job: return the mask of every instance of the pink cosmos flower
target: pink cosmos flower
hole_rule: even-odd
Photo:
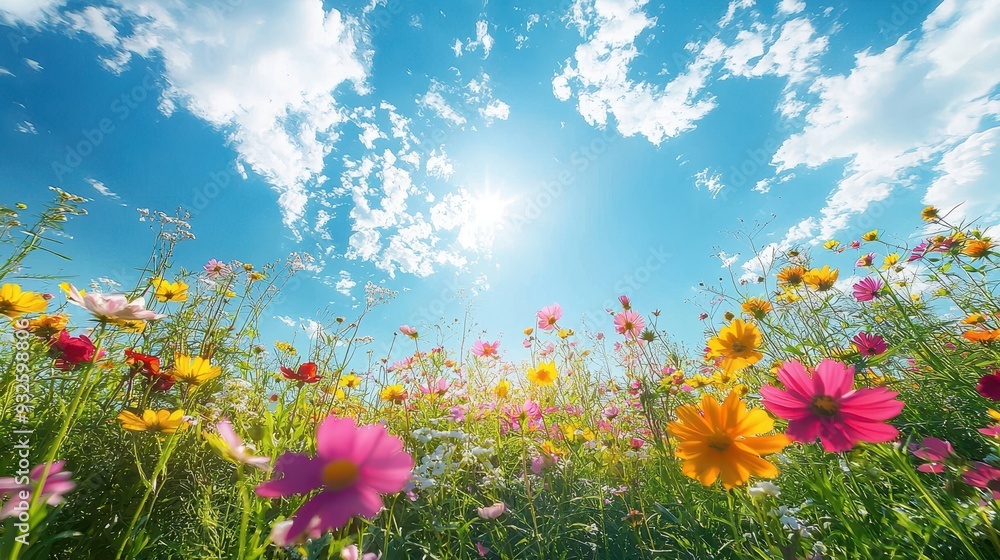
[[[525,338],[522,343],[523,347],[525,348],[529,348],[532,346],[532,342],[530,338]]]
[[[420,392],[425,395],[435,394],[439,396],[443,395],[447,392],[449,385],[448,381],[444,377],[436,379],[436,382],[429,382],[420,385]]]
[[[534,457],[531,462],[531,469],[534,474],[541,475],[544,470],[556,464],[557,460],[556,458],[543,453]]]
[[[73,286],[69,284],[64,284],[67,295],[68,301],[73,304],[86,309],[102,320],[112,319],[129,320],[156,320],[167,316],[146,309],[144,297],[140,297],[130,302],[125,294],[104,294],[97,292],[91,292],[83,295]]]
[[[603,414],[607,419],[611,420],[620,415],[621,409],[613,404],[608,406],[604,409]]]
[[[472,347],[472,353],[477,356],[485,358],[494,357],[498,357],[497,350],[501,342],[497,341],[491,343],[487,341],[477,340]]]
[[[645,327],[644,319],[636,312],[631,310],[626,310],[616,315],[614,319],[615,331],[624,335],[628,338],[635,339],[639,337]]]
[[[988,464],[981,462],[973,462],[974,467],[962,474],[963,482],[972,486],[990,490],[995,500],[1000,500],[1000,470]]]
[[[293,540],[289,535],[289,530],[293,524],[293,520],[285,520],[275,523],[272,527],[270,533],[270,539],[276,545],[282,547],[291,546],[304,543],[308,539],[317,539],[323,534],[318,528],[318,518],[313,518],[308,529],[295,536]]]
[[[867,277],[853,285],[853,294],[857,301],[862,302],[870,301],[880,296],[880,292],[883,287],[883,283],[879,278]]]
[[[917,466],[917,471],[928,473],[941,473],[945,470],[944,461],[953,454],[953,448],[949,442],[933,437],[924,438],[919,444],[914,443],[910,445],[910,451],[916,457],[928,462]]]
[[[499,502],[489,506],[478,508],[477,509],[479,517],[485,520],[492,520],[496,519],[501,515],[506,512],[506,504]]]
[[[212,258],[203,267],[209,278],[223,277],[228,277],[232,272],[231,267],[227,264]]]
[[[986,436],[996,438],[1000,438],[1000,424],[991,426],[978,429],[979,432]]]
[[[219,448],[229,460],[248,465],[263,470],[269,470],[269,458],[265,456],[257,456],[253,454],[251,449],[244,445],[241,438],[236,434],[231,424],[227,419],[223,418],[215,426],[222,444]]]
[[[631,437],[629,444],[632,449],[637,450],[641,449],[645,442],[643,439],[635,437]]]
[[[276,463],[273,477],[256,488],[256,492],[260,497],[277,498],[306,494],[317,488],[322,490],[300,507],[294,516],[286,534],[293,542],[305,533],[314,529],[320,531],[335,530],[346,526],[352,516],[372,517],[384,506],[380,494],[391,494],[401,491],[410,478],[414,460],[404,449],[400,438],[389,435],[385,427],[379,424],[357,427],[354,419],[329,416],[319,426],[317,432],[317,457],[311,457],[298,453],[285,453]]]
[[[876,255],[873,251],[862,256],[856,261],[855,266],[858,267],[871,267]]]
[[[928,251],[930,247],[930,240],[923,240],[913,248],[910,255],[907,260],[907,262],[913,262],[922,258]]]
[[[853,240],[849,245],[851,248],[855,249],[860,248],[861,243],[857,240]]]
[[[352,544],[342,549],[341,554],[342,560],[381,560],[381,554],[370,553],[366,553],[362,556],[357,545]]]
[[[562,317],[562,311],[561,307],[558,303],[554,303],[539,310],[536,315],[538,328],[542,330],[549,331],[553,330],[556,326],[557,321]]]
[[[490,549],[484,545],[481,541],[477,541],[476,546],[477,552],[480,556],[485,558],[490,551]]]
[[[887,345],[885,341],[881,336],[872,334],[865,332],[861,332],[854,337],[852,341],[857,348],[859,353],[865,356],[871,357],[879,355],[883,353],[887,350]]]
[[[898,394],[882,387],[853,389],[854,368],[827,358],[817,366],[811,375],[802,364],[794,360],[785,362],[778,372],[778,378],[785,387],[784,391],[767,384],[760,389],[766,409],[789,422],[786,435],[794,441],[809,443],[819,437],[826,452],[848,451],[858,442],[880,443],[893,440],[898,434],[898,429],[883,422],[899,415],[905,403],[894,399]]]
[[[629,297],[626,295],[621,295],[617,298],[622,306],[623,310],[631,310],[631,305]]]
[[[408,325],[403,325],[399,326],[399,331],[403,334],[413,339],[418,338],[418,331],[414,328]]]
[[[16,477],[6,477],[0,478],[0,502],[5,496],[7,500],[0,510],[0,520],[18,516],[21,511],[27,511],[29,505],[21,497],[21,492],[40,492],[42,501],[52,506],[58,506],[64,499],[64,495],[70,492],[75,488],[75,484],[71,479],[71,472],[63,470],[65,461],[57,461],[52,463],[44,484],[39,491],[38,485],[45,467],[44,463],[36,466],[30,471],[28,484],[20,484]]]

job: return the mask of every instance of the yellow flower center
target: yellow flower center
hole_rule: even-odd
[[[825,395],[820,395],[814,398],[810,406],[810,410],[816,415],[826,417],[831,417],[835,415],[839,412],[840,405],[836,400],[829,396]]]
[[[354,462],[343,459],[338,459],[327,464],[322,471],[321,479],[326,486],[332,490],[341,490],[351,485],[357,480],[359,472],[358,467]]]
[[[724,452],[729,448],[732,443],[731,437],[727,434],[719,432],[716,432],[706,438],[706,442],[707,446],[719,452]]]

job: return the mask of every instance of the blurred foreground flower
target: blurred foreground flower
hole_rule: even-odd
[[[263,470],[268,470],[269,458],[265,456],[255,456],[236,433],[228,420],[224,419],[216,423],[217,435],[206,431],[204,435],[208,442],[228,460],[240,464],[245,464]]]
[[[47,306],[47,302],[44,297],[33,292],[23,291],[19,285],[8,283],[0,286],[0,315],[5,315],[12,319],[16,318],[25,313],[38,313],[44,311]]]
[[[383,506],[380,494],[391,494],[401,491],[411,476],[414,460],[404,451],[401,439],[390,435],[382,425],[357,426],[354,419],[331,417],[322,422],[317,431],[317,457],[311,457],[298,453],[286,453],[276,462],[274,478],[257,486],[256,492],[260,497],[277,498],[306,494],[315,489],[322,490],[297,510],[287,531],[287,539],[294,540],[308,530],[320,531],[335,530],[346,526],[352,516],[373,517]]]
[[[21,485],[16,477],[6,477],[0,478],[0,502],[5,496],[7,500],[0,510],[0,520],[19,516],[19,510],[27,511],[27,506],[21,508],[24,495],[39,492],[41,496],[41,500],[52,506],[58,506],[64,499],[64,495],[72,491],[76,485],[71,479],[72,472],[63,470],[64,461],[57,461],[52,463],[43,486],[39,489],[38,484],[46,465],[40,464],[34,467],[29,474],[29,483]]]

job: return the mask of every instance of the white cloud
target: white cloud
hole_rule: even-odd
[[[27,134],[36,135],[38,134],[36,127],[29,121],[26,120],[19,123],[15,126],[15,130],[18,132]]]
[[[149,0],[117,0],[117,12],[95,8],[65,15],[73,27],[93,35],[98,42],[116,46],[116,56],[105,61],[113,70],[123,69],[134,56],[162,60],[164,70],[161,108],[167,113],[180,106],[224,132],[239,155],[239,166],[248,166],[268,181],[277,192],[285,223],[293,228],[304,213],[310,190],[321,181],[324,161],[337,137],[336,126],[345,119],[334,93],[347,83],[364,93],[368,53],[362,45],[360,24],[335,9],[325,10],[320,0],[293,0],[277,3],[260,0],[244,0],[236,10],[227,4],[177,1],[166,4]],[[120,17],[129,24],[115,27],[112,16]]]
[[[494,39],[489,33],[489,23],[484,20],[479,20],[476,25],[476,41],[483,45],[484,53],[484,59],[489,57],[494,43]]]
[[[816,167],[834,160],[845,160],[845,173],[812,226],[819,238],[829,238],[849,226],[851,218],[884,201],[900,186],[912,186],[913,170],[944,155],[977,133],[985,120],[1000,113],[1000,103],[989,96],[1000,82],[996,69],[1000,63],[1000,43],[994,31],[1000,24],[1000,4],[986,0],[949,0],[941,4],[924,22],[920,39],[904,37],[881,53],[858,52],[854,68],[848,74],[818,78],[812,88],[820,101],[805,114],[806,127],[783,143],[773,158],[779,172],[799,166]],[[955,156],[956,160],[977,151],[972,144]],[[977,139],[979,156],[985,156],[983,136]],[[946,163],[938,171],[948,172],[955,167]],[[949,190],[942,183],[937,192]]]
[[[1000,176],[1000,151],[997,146],[1000,135],[1000,127],[993,127],[981,132],[973,134],[943,156],[935,168],[940,174],[929,187],[922,202],[937,207],[948,214],[949,222],[956,223],[966,219],[982,218],[989,225],[997,224],[1000,219],[1000,199],[997,195],[997,181]]]
[[[713,199],[717,197],[718,195],[725,187],[721,180],[721,174],[712,172],[707,168],[697,173],[694,177],[695,181],[695,186],[699,189],[706,188],[711,194]]]
[[[115,47],[119,44],[119,32],[114,23],[118,18],[118,11],[111,8],[90,6],[79,12],[68,12],[63,16],[71,27],[75,30],[88,33],[104,45]]]
[[[452,50],[457,58],[462,56],[463,45],[460,39],[456,39],[454,45],[452,46]]]
[[[65,4],[65,0],[0,0],[0,22],[12,25],[21,24],[35,26],[51,19],[56,15],[58,8]]]
[[[496,119],[499,120],[508,120],[510,113],[510,109],[509,105],[502,101],[494,99],[489,102],[487,106],[479,109],[480,114],[488,125]]]
[[[350,273],[344,269],[339,272],[339,279],[336,283],[335,287],[338,292],[349,297],[351,296],[351,290],[356,286],[356,282],[352,278]]]
[[[443,149],[435,149],[428,157],[426,164],[426,174],[433,177],[446,178],[450,177],[454,170],[453,166],[449,160],[447,155]]]
[[[449,105],[440,92],[441,84],[435,81],[428,92],[418,99],[418,105],[431,110],[439,117],[452,123],[460,126],[466,123],[468,120]]]
[[[43,68],[41,64],[35,60],[26,58],[24,60],[24,64],[32,70],[37,71],[41,71]]]
[[[120,199],[120,196],[109,188],[102,182],[92,178],[86,178],[85,181],[91,185],[97,192],[103,196],[113,199]]]
[[[15,76],[11,71],[3,67],[0,67],[0,76]]]
[[[781,0],[778,7],[778,12],[785,14],[795,14],[805,10],[806,6],[805,2],[802,0]]]

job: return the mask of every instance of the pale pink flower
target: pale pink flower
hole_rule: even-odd
[[[635,339],[641,334],[645,326],[644,320],[637,312],[630,310],[626,310],[615,316],[614,323],[616,332],[624,335],[628,338]]]
[[[414,328],[405,324],[399,327],[399,331],[403,334],[413,339],[418,338],[418,331]]]
[[[482,507],[477,509],[479,517],[485,520],[492,520],[496,519],[506,512],[506,504],[499,502],[490,506]]]
[[[498,357],[497,351],[500,344],[500,341],[491,342],[478,340],[473,343],[472,349],[472,353],[477,356],[485,358],[494,357]]]
[[[362,556],[357,545],[351,544],[341,550],[341,558],[344,560],[378,560],[381,558],[381,554],[370,553],[366,553]]]
[[[17,517],[22,509],[27,512],[27,503],[23,504],[22,493],[39,493],[42,502],[52,506],[58,506],[64,499],[64,495],[72,491],[76,485],[71,479],[71,472],[63,470],[64,460],[52,463],[44,484],[40,489],[38,484],[46,467],[45,463],[35,466],[29,473],[27,484],[21,484],[16,477],[6,477],[0,478],[0,502],[5,496],[7,500],[0,510],[0,521],[9,517]]]
[[[910,451],[916,457],[922,459],[927,462],[918,466],[917,470],[921,472],[930,473],[939,473],[944,472],[945,468],[944,461],[953,454],[953,449],[950,443],[941,439],[932,437],[928,437],[923,439],[919,444],[914,443],[910,445]]]
[[[253,454],[251,449],[244,445],[241,438],[236,434],[231,423],[224,418],[216,424],[219,440],[216,444],[220,451],[224,454],[226,458],[235,462],[245,464],[263,470],[269,470],[269,458],[265,456],[257,456]]]
[[[477,553],[482,557],[486,557],[491,550],[485,546],[481,541],[477,541],[476,544]]]
[[[167,316],[156,313],[145,308],[145,301],[143,297],[139,297],[130,302],[125,294],[104,294],[97,292],[91,292],[83,295],[73,286],[69,284],[64,284],[68,300],[72,304],[85,308],[101,320],[115,319],[126,320],[153,320],[162,318]]]
[[[206,273],[209,278],[223,277],[228,277],[232,272],[231,267],[227,264],[212,258],[203,267]]]
[[[536,315],[538,328],[542,330],[549,331],[553,330],[556,326],[557,322],[562,316],[562,311],[561,307],[558,303],[554,303],[539,310]]]

